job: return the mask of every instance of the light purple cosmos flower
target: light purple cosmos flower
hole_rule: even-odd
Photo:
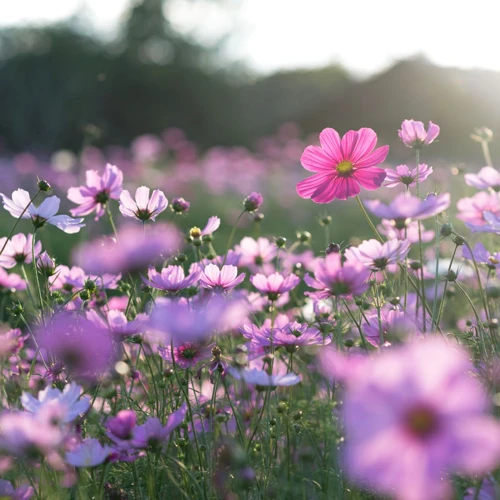
[[[478,242],[472,250],[472,254],[466,246],[462,246],[462,257],[471,261],[473,256],[475,260],[479,264],[485,264],[491,269],[498,269],[500,265],[500,252],[493,254],[489,253],[482,242]]]
[[[465,174],[464,178],[467,185],[474,187],[478,189],[486,189],[491,188],[495,189],[500,187],[500,172],[494,168],[489,166],[485,166],[476,174],[471,173]]]
[[[500,197],[498,193],[479,192],[472,197],[464,198],[460,199],[457,203],[457,208],[459,211],[457,218],[474,226],[479,226],[487,224],[484,216],[484,212],[491,212],[494,214],[500,214]]]
[[[30,234],[27,235],[20,233],[13,236],[7,243],[3,252],[0,256],[0,266],[7,268],[11,268],[18,264],[30,264],[32,261],[32,239],[34,235]],[[39,255],[42,249],[42,245],[40,241],[35,242],[35,258]],[[8,238],[0,238],[0,248],[2,248]]]
[[[399,342],[413,336],[419,329],[412,320],[407,312],[394,307],[388,308],[382,307],[380,313],[380,324],[379,326],[378,313],[365,313],[365,317],[368,322],[362,322],[362,329],[367,341],[376,347],[378,347],[387,343]]]
[[[141,221],[153,220],[154,221],[157,216],[167,208],[168,201],[164,194],[161,190],[154,190],[150,198],[150,188],[143,186],[136,189],[135,200],[133,200],[128,190],[123,190],[120,196],[120,204],[119,208],[121,213],[126,217],[131,217]]]
[[[21,403],[25,410],[36,414],[45,407],[53,404],[61,406],[64,410],[65,415],[63,421],[67,423],[73,421],[79,416],[87,412],[90,407],[90,399],[87,397],[80,398],[82,390],[82,388],[73,382],[65,386],[63,391],[49,386],[39,392],[37,400],[27,392],[23,392],[21,398]]]
[[[105,213],[105,207],[109,199],[117,200],[122,192],[123,174],[119,168],[113,165],[107,164],[101,177],[96,170],[88,170],[86,173],[86,186],[74,187],[69,189],[67,195],[68,199],[80,206],[69,211],[74,216],[84,216],[96,211],[96,221]]]
[[[149,268],[148,273],[148,280],[143,278],[144,283],[153,288],[172,293],[178,292],[196,284],[200,277],[201,271],[198,266],[195,264],[191,266],[189,275],[185,276],[184,270],[182,266],[170,265],[163,269],[159,273],[152,267]]]
[[[439,338],[432,337],[397,349],[391,349],[374,358],[366,358],[347,380],[346,391],[343,401],[346,431],[345,465],[348,476],[362,486],[379,493],[407,500],[440,500],[449,496],[451,488],[445,474],[455,472],[468,475],[483,474],[495,468],[500,463],[500,426],[495,419],[487,415],[488,398],[484,389],[472,374],[474,370],[467,353]]]
[[[133,431],[137,423],[137,414],[132,410],[120,410],[115,417],[109,419],[106,423],[107,435],[114,441],[128,440],[132,437]]]
[[[208,344],[200,342],[184,342],[178,341],[174,343],[173,352],[170,345],[158,348],[158,351],[161,357],[167,362],[172,363],[183,369],[187,369],[193,367],[201,361],[207,360],[211,358],[213,344]]]
[[[337,253],[331,253],[324,258],[324,260],[317,265],[314,278],[307,274],[304,278],[307,285],[317,290],[317,292],[307,292],[305,293],[315,299],[321,299],[328,298],[332,296],[338,297],[342,297],[361,294],[368,289],[367,281],[371,271],[361,263],[357,262],[347,262],[342,266],[341,255]]]
[[[262,265],[267,269],[272,269],[271,263],[278,253],[278,249],[275,243],[265,238],[260,237],[256,240],[250,237],[244,237],[236,248],[237,253],[241,254],[240,265],[245,266],[252,270],[252,272],[258,272]]]
[[[66,453],[66,461],[68,464],[78,468],[94,467],[104,463],[112,452],[112,448],[108,446],[102,446],[97,439],[89,438],[84,440],[74,449]]]
[[[22,216],[23,219],[31,219],[36,229],[47,223],[56,227],[69,234],[73,234],[79,232],[82,227],[84,227],[83,218],[74,219],[66,215],[56,215],[59,210],[60,203],[60,199],[55,196],[48,197],[37,207],[32,203],[30,203],[30,196],[28,192],[22,189],[18,189],[12,193],[12,200],[5,195],[0,193],[3,200],[4,207],[13,217],[18,218]]]
[[[27,284],[25,280],[18,275],[14,273],[8,274],[4,269],[0,267],[0,290],[13,292],[26,290]]]
[[[417,243],[419,239],[418,221],[406,222],[405,226],[401,228],[396,227],[396,221],[392,221],[387,219],[382,219],[381,224],[377,226],[378,232],[389,240],[395,239],[402,240],[406,239],[410,241],[410,243]],[[421,242],[428,242],[434,240],[435,232],[432,230],[425,230],[421,222]]]
[[[99,276],[86,273],[83,269],[77,266],[69,267],[61,265],[54,270],[54,279],[50,281],[51,289],[55,290],[63,288],[66,290],[83,289],[88,281],[92,281],[97,288],[116,289],[121,278],[121,274],[116,274],[118,275],[104,273]]]
[[[193,227],[190,231],[190,236],[194,238],[200,238],[203,236],[210,235],[217,230],[220,226],[221,221],[219,217],[215,216],[211,216],[208,220],[206,226],[201,230],[197,227]]]
[[[267,276],[260,274],[256,274],[250,278],[251,283],[262,293],[266,294],[270,300],[276,300],[280,295],[293,289],[300,283],[300,278],[292,273],[286,278],[277,272]]]
[[[106,314],[106,319],[102,318],[94,308],[86,313],[87,319],[94,323],[97,327],[108,330],[113,334],[120,336],[132,336],[142,332],[146,329],[149,317],[145,314],[138,314],[134,320],[128,322],[126,315],[121,310],[109,310]]]
[[[119,230],[117,240],[108,238],[100,239],[81,245],[74,253],[76,262],[88,272],[99,276],[106,273],[114,274],[142,269],[160,258],[168,258],[180,248],[182,243],[182,237],[175,226],[168,224],[157,224],[154,229],[150,226],[146,226],[145,231],[141,228],[134,226],[129,226]]]
[[[228,371],[235,379],[243,381],[248,384],[261,386],[264,387],[269,387],[292,386],[298,384],[301,380],[301,376],[294,373],[290,373],[278,375],[271,375],[264,370],[252,369],[239,369],[230,367]]]
[[[6,480],[0,479],[0,498],[7,500],[29,500],[33,496],[34,492],[34,488],[28,485],[23,485],[15,489],[10,482]]]
[[[415,186],[418,178],[418,182],[420,183],[427,179],[433,173],[433,168],[425,164],[419,164],[418,173],[417,168],[411,169],[406,165],[398,165],[395,170],[390,169],[386,169],[386,181],[384,185],[391,188],[396,187],[402,184],[409,188]]]
[[[402,123],[401,128],[398,132],[399,137],[405,146],[416,149],[419,149],[432,143],[437,137],[440,131],[440,127],[429,121],[427,133],[425,130],[423,122],[411,120],[404,120]]]
[[[390,240],[382,244],[378,240],[370,239],[362,243],[357,247],[350,247],[345,252],[346,259],[350,262],[360,262],[374,271],[379,271],[383,270],[389,265],[396,264],[404,259],[408,253],[410,248],[410,241],[406,240]]]
[[[400,194],[388,205],[383,204],[380,200],[369,200],[365,201],[365,206],[375,215],[381,218],[395,221],[397,229],[401,229],[412,220],[421,220],[432,217],[442,212],[448,208],[450,204],[450,193],[445,193],[440,195],[430,194],[423,200],[417,197],[404,193]]]
[[[495,213],[488,211],[484,211],[483,214],[484,223],[477,225],[466,221],[466,226],[473,232],[480,232],[489,233],[500,234],[500,214]]]
[[[238,274],[238,267],[231,265],[225,265],[220,268],[216,265],[212,264],[207,264],[201,274],[200,279],[200,283],[203,287],[211,290],[216,293],[227,292],[242,283],[245,277],[245,273]]]

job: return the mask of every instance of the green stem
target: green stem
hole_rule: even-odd
[[[371,228],[378,240],[382,243],[384,243],[384,241],[382,237],[371,220],[359,196],[357,194],[356,199],[361,210]]]
[[[38,272],[35,255],[35,248],[36,232],[36,228],[33,232],[32,243],[32,258],[33,270],[35,278],[36,287],[38,294],[38,299],[39,299],[42,322],[45,325],[44,307],[41,290],[38,274]]]
[[[228,253],[232,245],[232,244],[235,234],[237,227],[241,218],[247,210],[243,210],[239,215],[232,229],[228,242],[224,258],[222,264],[221,268],[222,267],[224,266],[227,259]]]

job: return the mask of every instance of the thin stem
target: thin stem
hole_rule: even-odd
[[[118,234],[117,229],[114,222],[113,216],[108,204],[106,204],[106,212],[107,212],[110,223],[111,226],[116,238],[118,238]]]
[[[36,288],[38,293],[38,297],[40,305],[41,316],[43,324],[45,324],[44,307],[41,290],[38,274],[38,271],[35,256],[35,248],[36,232],[36,228],[33,232],[32,241],[32,258],[33,270],[35,278]]]
[[[228,240],[227,246],[224,258],[222,264],[221,268],[222,267],[224,266],[227,259],[228,253],[232,245],[232,244],[235,234],[237,227],[241,218],[247,210],[243,210],[239,215],[234,225],[233,226],[230,236]]]
[[[382,237],[371,220],[359,196],[357,194],[356,199],[361,210],[371,228],[378,240],[382,243],[384,242],[383,238]]]

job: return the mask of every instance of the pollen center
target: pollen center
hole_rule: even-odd
[[[349,176],[353,172],[354,168],[353,164],[351,162],[347,161],[342,161],[336,166],[336,170],[339,176],[345,177]]]

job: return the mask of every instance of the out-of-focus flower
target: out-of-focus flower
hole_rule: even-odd
[[[153,288],[173,293],[183,290],[192,286],[199,280],[201,271],[196,264],[191,267],[189,276],[185,276],[184,270],[182,266],[172,265],[166,267],[159,273],[152,267],[149,268],[148,273],[148,280],[143,278],[144,283]]]
[[[436,500],[448,497],[451,492],[450,484],[444,479],[446,474],[455,472],[470,475],[483,474],[495,468],[500,461],[500,427],[497,421],[486,414],[488,399],[484,389],[472,374],[474,370],[466,353],[441,338],[431,338],[386,351],[379,357],[365,359],[346,381],[346,391],[343,399],[346,431],[346,444],[344,457],[347,474],[361,485],[385,495],[408,500]]]
[[[479,192],[472,197],[461,198],[457,203],[457,208],[459,211],[457,218],[474,226],[486,225],[486,221],[484,216],[484,212],[491,212],[494,214],[500,214],[500,197],[498,193]]]
[[[364,242],[357,247],[351,247],[346,250],[345,255],[348,262],[360,262],[374,271],[383,271],[389,265],[396,264],[404,260],[410,249],[410,242],[407,240],[390,240],[382,244],[378,240],[372,239]]]
[[[133,200],[128,190],[123,190],[120,196],[120,204],[119,208],[121,213],[126,217],[131,217],[141,221],[155,220],[158,215],[165,210],[169,202],[161,190],[154,190],[150,198],[150,188],[143,186],[136,189],[135,200]]]
[[[107,435],[113,440],[127,440],[131,438],[137,423],[137,414],[132,410],[122,410],[114,417],[109,419],[106,423]]]
[[[251,277],[250,280],[254,287],[258,289],[262,293],[266,294],[270,300],[276,300],[280,295],[293,289],[299,284],[300,278],[292,273],[286,277],[277,272],[267,276],[261,274],[257,274]]]
[[[78,187],[71,187],[68,191],[67,195],[68,199],[80,206],[69,211],[74,216],[84,216],[96,211],[96,221],[105,213],[105,207],[109,199],[117,200],[122,192],[123,176],[123,172],[117,167],[113,165],[107,164],[101,177],[96,170],[88,170],[86,173],[86,185]]]
[[[476,174],[471,173],[465,174],[464,178],[467,185],[474,187],[478,189],[485,189],[492,188],[497,189],[500,185],[500,172],[494,168],[489,166],[485,166]]]
[[[338,132],[331,128],[321,131],[320,138],[321,147],[313,146],[307,146],[301,158],[301,163],[305,169],[316,174],[302,181],[297,184],[297,193],[303,198],[308,198],[317,203],[328,203],[336,199],[344,200],[359,194],[360,186],[369,190],[374,190],[380,187],[386,176],[385,170],[375,167],[386,159],[389,149],[387,145],[374,150],[377,140],[377,135],[372,129],[363,128],[358,131],[348,131],[341,140]]]
[[[74,254],[76,262],[88,272],[99,276],[106,273],[117,274],[124,272],[142,269],[160,258],[168,258],[181,247],[182,237],[174,225],[166,224],[157,224],[154,228],[147,225],[144,232],[142,227],[129,226],[119,230],[117,239],[106,238],[93,241],[79,246]]]
[[[486,127],[479,127],[474,129],[474,132],[470,135],[471,139],[475,141],[480,143],[483,142],[490,142],[493,138],[493,131],[490,129]]]
[[[380,200],[365,200],[365,207],[377,216],[381,218],[395,221],[395,225],[397,229],[402,229],[412,220],[422,220],[436,215],[442,212],[448,208],[450,203],[450,196],[448,192],[440,195],[430,194],[423,200],[417,197],[402,193],[400,194],[388,205],[383,204]]]
[[[69,234],[77,233],[86,224],[83,224],[83,218],[74,219],[66,215],[56,215],[59,210],[60,203],[60,199],[55,196],[48,197],[37,207],[32,203],[29,193],[21,188],[12,193],[12,200],[5,195],[0,193],[3,200],[4,208],[15,218],[31,219],[35,228],[39,228],[48,223],[56,227]]]
[[[92,310],[88,311],[86,317],[98,327],[100,328],[109,330],[112,334],[119,335],[133,336],[142,332],[146,329],[149,317],[145,314],[138,314],[134,320],[128,321],[123,311],[110,309],[106,314],[106,319],[104,319],[97,313],[95,309]]]
[[[399,228],[395,224],[399,222],[395,220],[382,219],[381,224],[377,226],[378,231],[389,240],[395,239],[402,240],[408,239],[412,243],[417,243],[419,239],[418,221],[405,222],[404,226]],[[421,222],[421,232],[420,234],[422,242],[428,242],[434,239],[435,233],[433,230],[425,230]]]
[[[83,415],[90,407],[90,400],[87,396],[80,399],[82,388],[73,382],[66,385],[63,391],[49,386],[39,392],[37,400],[27,392],[23,392],[21,399],[21,403],[25,410],[36,414],[41,411],[47,406],[54,405],[58,405],[64,408],[64,422],[71,422],[76,419],[79,415]]]
[[[0,256],[0,266],[7,268],[11,268],[18,264],[30,264],[32,261],[32,241],[33,235],[31,234],[26,235],[21,233],[15,235],[6,243],[4,251]],[[35,258],[39,255],[42,249],[42,245],[40,241],[35,242]],[[3,247],[7,239],[5,237],[0,239],[0,249]]]
[[[247,267],[256,273],[262,266],[269,268],[272,261],[277,256],[278,249],[275,243],[265,238],[260,237],[256,240],[250,237],[244,237],[236,248],[237,253],[241,254],[239,265]]]
[[[253,192],[247,196],[244,200],[243,203],[245,210],[249,212],[253,212],[259,209],[263,202],[263,197],[260,193],[254,192]]]
[[[248,384],[266,387],[292,386],[298,384],[301,380],[301,376],[294,373],[289,373],[282,375],[271,375],[264,370],[252,369],[239,369],[230,367],[228,370],[231,375],[238,380],[241,380]]]
[[[213,344],[209,344],[197,342],[184,342],[178,341],[174,343],[173,351],[170,344],[163,348],[161,346],[158,350],[161,357],[167,362],[172,363],[183,369],[187,369],[193,367],[201,361],[210,359],[211,357]]]
[[[462,257],[470,260],[474,260],[478,263],[485,264],[491,269],[499,269],[500,265],[500,252],[493,254],[489,253],[481,242],[477,242],[471,253],[466,245],[462,247]]]
[[[24,341],[30,336],[28,335],[24,335],[20,329],[16,328],[17,329],[11,329],[5,332],[0,332],[0,361],[3,361],[16,354],[21,350],[24,345]]]
[[[216,293],[227,292],[242,283],[245,277],[245,273],[238,274],[238,267],[231,265],[225,265],[220,268],[216,265],[212,264],[208,264],[201,273],[200,278],[200,283],[203,287],[211,290]]]
[[[112,452],[112,448],[108,446],[102,446],[97,439],[89,438],[84,440],[76,447],[73,450],[66,453],[66,461],[68,464],[78,468],[94,467],[104,463],[111,453]]]
[[[404,120],[402,123],[401,128],[398,132],[399,137],[405,146],[416,149],[419,149],[432,143],[437,137],[440,131],[440,127],[429,121],[428,127],[428,131],[425,130],[423,122],[411,120]]]
[[[26,290],[27,284],[25,280],[18,275],[14,273],[8,274],[4,269],[0,267],[0,292],[13,292]]]
[[[419,168],[410,169],[407,165],[398,165],[395,170],[390,169],[386,169],[387,176],[386,177],[386,181],[384,185],[391,188],[396,187],[402,184],[408,187],[412,187],[416,185],[417,181],[420,183],[427,179],[433,172],[433,168],[425,164],[419,164]]]
[[[174,212],[179,214],[184,213],[188,211],[190,207],[190,202],[186,201],[183,197],[177,197],[172,200],[171,204],[171,208]]]
[[[0,498],[7,500],[28,500],[32,497],[34,493],[34,489],[29,485],[23,485],[15,489],[10,482],[6,480],[0,479]]]
[[[337,253],[331,253],[324,258],[317,266],[313,278],[308,274],[303,278],[307,285],[317,290],[317,292],[307,292],[305,293],[315,299],[321,299],[328,298],[332,296],[338,297],[342,297],[361,294],[368,289],[367,281],[370,274],[370,270],[360,262],[347,262],[342,266],[341,255]]]
[[[473,232],[480,232],[489,233],[500,234],[500,214],[496,214],[492,212],[487,211],[483,212],[484,224],[476,225],[472,223],[466,222],[466,226]]]

